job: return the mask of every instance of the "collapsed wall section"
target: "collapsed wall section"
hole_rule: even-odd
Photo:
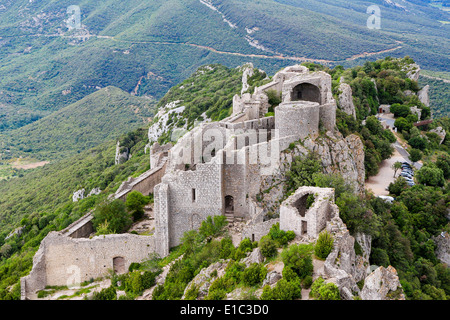
[[[151,253],[155,252],[154,236],[142,236],[130,234],[118,234],[97,236],[91,239],[67,237],[59,232],[50,232],[43,240],[38,251],[33,260],[33,268],[28,276],[21,278],[22,299],[32,299],[38,290],[43,290],[46,286],[77,285],[88,280],[106,276],[109,270],[113,270],[119,273],[127,272],[129,265],[133,262],[140,262],[148,258]]]
[[[334,189],[330,188],[306,187],[300,187],[295,193],[288,198],[281,204],[280,211],[280,229],[287,231],[289,230],[294,231],[297,236],[317,238],[320,232],[325,229],[327,224],[333,217],[338,216],[338,210],[334,203]],[[311,194],[312,199],[312,203],[308,208],[308,198]]]

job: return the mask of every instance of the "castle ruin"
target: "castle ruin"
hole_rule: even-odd
[[[62,231],[50,233],[42,242],[33,262],[33,268],[29,275],[21,279],[22,299],[34,298],[36,292],[48,285],[64,285],[72,274],[69,267],[78,266],[78,281],[85,281],[105,274],[108,268],[123,273],[131,263],[143,261],[154,251],[162,257],[169,255],[169,249],[179,244],[184,233],[197,228],[208,216],[225,215],[230,223],[237,220],[246,223],[241,235],[256,241],[266,234],[274,223],[280,222],[280,229],[294,231],[298,237],[316,238],[327,222],[339,215],[334,202],[334,190],[308,187],[301,188],[280,205],[280,218],[266,220],[264,211],[257,199],[264,179],[271,176],[279,166],[281,154],[291,144],[305,139],[318,137],[321,130],[334,132],[336,124],[336,104],[331,91],[331,76],[324,72],[310,72],[305,66],[295,65],[281,70],[273,77],[271,82],[255,89],[254,93],[244,93],[233,98],[233,114],[219,122],[203,123],[186,133],[174,144],[161,146],[155,142],[150,151],[151,169],[139,177],[125,181],[113,197],[123,199],[132,190],[137,190],[144,194],[154,193],[155,233],[149,236],[139,236],[131,234],[110,235],[88,238],[91,231],[89,214]],[[281,96],[282,102],[274,108],[274,115],[267,115],[270,106],[267,92],[271,91]],[[314,202],[308,209],[305,200],[309,194],[314,194]]]

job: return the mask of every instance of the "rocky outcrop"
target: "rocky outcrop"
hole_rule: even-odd
[[[421,89],[417,94],[418,97],[420,102],[422,102],[425,106],[429,107],[430,106],[429,91],[429,85],[427,85]]]
[[[364,147],[361,139],[357,136],[352,134],[345,138],[338,132],[332,133],[327,131],[327,135],[314,140],[309,139],[304,142],[304,146],[309,150],[317,153],[324,169],[325,173],[338,173],[342,175],[347,182],[352,185],[358,193],[362,194],[364,190],[365,169],[364,164]]]
[[[256,263],[262,263],[265,259],[261,252],[260,248],[258,247],[253,250],[248,257],[243,260],[243,261],[246,265],[246,267],[249,267],[251,264]]]
[[[450,267],[450,236],[448,232],[443,232],[433,238],[434,241],[436,245],[436,249],[435,252],[436,256],[441,262],[446,264]]]
[[[446,135],[446,131],[441,127],[440,126],[434,129],[430,130],[430,132],[434,132],[435,133],[441,138],[440,143],[441,145],[445,139]]]
[[[119,164],[126,162],[131,156],[129,153],[129,152],[128,148],[120,146],[120,142],[118,141],[116,146],[115,159],[115,163],[116,165]]]
[[[84,190],[84,188],[79,190],[78,190],[73,193],[72,200],[74,202],[76,202],[80,200],[84,199],[85,188]]]
[[[347,83],[341,82],[339,88],[338,104],[339,108],[349,115],[353,116],[354,119],[356,119],[356,112],[355,107],[353,101],[352,91],[351,87]]]
[[[407,75],[408,78],[412,80],[417,81],[419,80],[420,73],[420,69],[421,70],[419,65],[415,63],[411,64],[409,64],[404,67],[402,71],[405,71]]]
[[[210,284],[216,279],[224,275],[226,267],[228,266],[229,260],[221,260],[212,264],[206,268],[202,269],[186,287],[183,295],[182,300],[184,299],[187,292],[195,287],[198,291],[197,299],[201,300],[208,295]],[[216,275],[212,276],[215,270]]]
[[[259,199],[258,204],[262,209],[265,214],[269,212],[276,215],[279,214],[279,206],[285,195],[285,189],[286,173],[290,170],[292,162],[296,156],[304,157],[311,151],[316,153],[322,165],[324,172],[328,174],[339,173],[354,189],[355,193],[364,194],[365,173],[364,160],[364,147],[361,139],[357,136],[352,134],[345,138],[338,132],[332,133],[329,131],[324,135],[316,139],[309,138],[284,151],[280,155],[280,165],[273,174],[262,180],[260,188],[261,192],[261,199]]]
[[[364,300],[406,300],[396,271],[391,265],[387,268],[380,266],[365,279],[364,286],[360,293],[360,297]]]
[[[332,251],[328,256],[324,264],[324,273],[328,281],[336,284],[340,291],[341,297],[346,300],[352,300],[354,293],[359,293],[359,288],[356,283],[365,278],[369,271],[370,237],[361,234],[357,237],[362,244],[362,255],[355,253],[355,238],[351,236],[347,228],[338,216],[332,219],[327,225],[327,231],[333,235],[334,243],[334,247]]]

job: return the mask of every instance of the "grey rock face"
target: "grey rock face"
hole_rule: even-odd
[[[84,190],[84,188],[79,190],[78,190],[73,193],[72,200],[73,202],[77,202],[79,200],[84,199],[85,188]]]
[[[430,106],[429,93],[429,85],[427,85],[424,87],[419,91],[418,91],[417,95],[419,99],[419,101],[426,105],[428,107]]]
[[[443,232],[432,239],[434,240],[434,241],[437,247],[435,251],[436,255],[437,258],[442,262],[448,265],[450,265],[450,236],[448,232]]]
[[[380,266],[365,279],[365,283],[360,295],[363,300],[406,300],[396,271],[391,265],[387,268]]]
[[[339,87],[339,91],[341,92],[338,98],[339,106],[344,112],[352,116],[356,119],[356,112],[355,107],[353,102],[352,91],[351,86],[346,83],[341,82]]]

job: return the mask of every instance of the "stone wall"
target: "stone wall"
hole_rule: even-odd
[[[248,238],[252,241],[259,241],[261,238],[269,233],[271,227],[275,224],[281,221],[279,220],[281,219],[272,219],[270,220],[258,223],[250,223],[245,226],[241,233],[242,239],[247,238]]]
[[[165,213],[161,212],[155,218],[158,227],[159,225],[158,220],[164,219],[168,219],[168,236],[169,248],[178,245],[183,234],[187,231],[198,228],[203,220],[210,216],[219,215],[223,215],[223,207],[222,172],[222,166],[218,164],[209,163],[207,164],[198,164],[195,171],[178,171],[164,176],[162,182],[167,185],[168,191],[164,193],[158,192],[157,197],[169,197],[166,199],[158,199],[158,201],[167,202],[167,207]],[[160,202],[155,208],[155,212],[161,211]],[[161,216],[168,213],[168,218]]]
[[[138,177],[137,178],[129,177],[127,181],[123,182],[114,195],[116,199],[126,200],[128,193],[134,190],[138,191],[144,195],[148,195],[153,192],[154,187],[161,182],[161,180],[165,173],[167,164],[165,159],[163,160],[158,167],[145,172]]]
[[[281,104],[275,108],[275,129],[278,130],[280,138],[291,136],[295,136],[297,140],[301,139],[302,140],[309,136],[314,137],[318,136],[319,130],[319,114],[320,112],[318,103],[305,101],[297,101],[299,102],[285,103]]]
[[[36,291],[41,290],[48,286],[75,285],[94,278],[107,276],[109,270],[114,270],[113,259],[117,257],[122,257],[124,262],[123,267],[125,273],[132,262],[140,262],[148,258],[151,253],[155,252],[154,236],[141,236],[130,234],[121,234],[98,236],[91,239],[82,238],[78,239],[68,237],[58,232],[50,232],[42,241],[40,247],[33,260],[33,268],[28,276],[21,278],[22,299],[29,299],[34,297]]]

